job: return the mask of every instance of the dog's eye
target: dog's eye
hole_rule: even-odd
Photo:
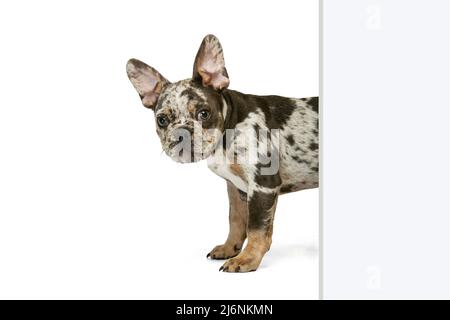
[[[207,110],[203,110],[199,111],[197,115],[197,119],[200,121],[204,121],[209,119],[210,115],[210,112]]]
[[[157,116],[157,122],[160,127],[167,127],[169,123],[169,120],[166,115],[161,115]]]

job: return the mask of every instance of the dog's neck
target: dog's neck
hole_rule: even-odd
[[[239,122],[243,121],[246,117],[248,113],[245,101],[247,95],[240,92],[228,89],[224,89],[221,93],[222,100],[224,105],[223,108],[226,112],[224,112],[224,130],[229,129],[234,129]]]

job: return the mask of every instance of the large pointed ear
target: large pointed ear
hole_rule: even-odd
[[[157,102],[159,96],[165,86],[170,83],[170,82],[163,77],[160,73],[151,67],[144,63],[136,59],[130,59],[127,64],[126,70],[129,78],[131,82],[139,94],[141,98],[142,102],[145,107],[153,109]]]
[[[217,90],[221,90],[227,88],[230,81],[226,70],[222,46],[217,38],[213,35],[207,35],[203,40],[196,56],[194,64],[193,75],[193,79],[200,82],[205,86],[211,87]]]

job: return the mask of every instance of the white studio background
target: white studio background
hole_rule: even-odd
[[[0,298],[150,299],[154,298],[204,299],[225,298],[297,299],[318,297],[318,189],[281,196],[276,216],[273,246],[257,272],[245,274],[228,274],[217,271],[223,262],[210,261],[204,256],[216,245],[224,242],[228,229],[228,204],[225,181],[208,170],[205,162],[186,165],[177,164],[161,153],[152,112],[143,107],[125,72],[126,61],[132,57],[146,61],[173,82],[191,76],[194,56],[203,37],[210,32],[218,36],[222,43],[232,88],[247,93],[305,97],[318,95],[319,69],[319,1],[148,1],[2,1],[0,8]]]
[[[322,182],[323,253],[323,299],[450,299],[450,273],[449,236],[450,214],[448,182],[450,178],[449,126],[450,108],[448,76],[450,72],[450,45],[448,39],[450,2],[443,0],[324,0],[323,5],[323,118],[321,169],[324,174]]]

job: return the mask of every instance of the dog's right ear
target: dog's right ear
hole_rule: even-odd
[[[151,67],[144,63],[136,59],[130,59],[127,64],[126,68],[128,76],[131,82],[139,94],[141,98],[143,105],[148,108],[154,109],[157,102],[160,94],[165,86],[171,83],[163,77],[160,73]]]

